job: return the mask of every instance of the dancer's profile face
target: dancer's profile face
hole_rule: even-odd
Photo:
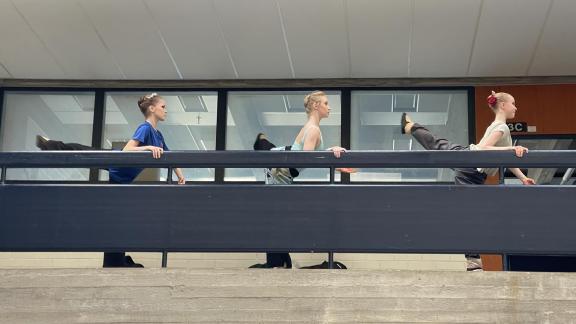
[[[513,119],[515,116],[517,109],[515,105],[515,99],[511,95],[507,95],[505,100],[501,101],[499,109],[503,111],[507,119]]]
[[[317,111],[319,112],[320,118],[326,118],[329,116],[331,109],[329,106],[328,98],[325,96],[324,96],[320,98],[322,99],[317,103]]]
[[[154,105],[151,105],[149,109],[151,114],[155,116],[155,118],[161,121],[165,121],[167,112],[166,109],[166,103],[164,99],[160,98],[160,99],[156,101]]]

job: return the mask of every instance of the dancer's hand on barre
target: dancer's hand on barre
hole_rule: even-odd
[[[534,185],[536,184],[534,179],[526,177],[525,177],[521,179],[523,185]]]
[[[346,149],[342,147],[338,146],[333,146],[327,150],[330,151],[334,152],[334,156],[338,158],[340,158],[342,155],[342,153],[346,152]]]
[[[343,148],[338,146],[335,146],[328,149],[328,150],[333,152],[335,157],[338,158],[340,158],[342,153],[346,152],[346,149]]]
[[[527,153],[528,151],[529,150],[525,147],[521,146],[514,146],[513,148],[517,157],[523,157],[524,153]]]
[[[180,168],[176,168],[175,170],[174,168],[174,173],[177,175],[178,179],[178,184],[182,185],[186,183],[186,181],[182,171]]]
[[[146,146],[147,150],[151,151],[153,155],[154,158],[156,159],[160,158],[163,153],[163,148],[154,146]]]
[[[356,173],[357,171],[357,169],[353,168],[336,168],[336,171],[338,171],[342,173]]]
[[[139,146],[140,142],[136,140],[132,139],[127,142],[128,143],[124,146],[123,151],[151,151],[153,155],[153,157],[157,159],[160,158],[163,153],[163,148],[154,146]]]

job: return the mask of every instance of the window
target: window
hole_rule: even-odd
[[[266,134],[271,142],[278,146],[292,145],[298,133],[307,120],[307,116],[303,104],[304,96],[311,91],[287,91],[283,92],[230,92],[228,98],[226,150],[253,150],[253,144],[258,133],[262,132]],[[329,117],[321,121],[321,128],[325,148],[340,144],[341,102],[339,92],[327,92],[331,113]],[[226,169],[225,180],[230,181],[264,181],[264,174],[262,169]],[[295,180],[300,181],[329,181],[329,171],[325,169],[307,169]]]
[[[217,92],[159,92],[166,102],[167,116],[166,120],[158,125],[170,150],[215,150],[217,103]],[[121,149],[127,141],[131,139],[136,129],[145,119],[137,104],[140,97],[149,93],[139,92],[109,92],[106,96],[105,128],[102,146],[107,149]],[[214,169],[202,169],[182,169],[187,180],[198,181],[214,181]],[[160,172],[156,170],[147,170],[138,178],[141,180],[166,181],[166,171]],[[101,172],[102,178],[107,179],[107,172]]]
[[[524,174],[533,179],[540,185],[561,185],[563,178],[567,173],[572,175],[572,177],[566,179],[565,185],[572,185],[576,184],[574,177],[576,175],[565,168],[534,168],[530,169],[523,169]],[[518,136],[514,141],[514,145],[524,146],[530,150],[572,150],[576,149],[576,140],[572,139],[552,138],[523,138],[522,136]],[[517,178],[508,170],[506,171],[504,182],[507,184],[521,184],[521,181]]]
[[[467,90],[435,91],[430,90],[422,91],[404,90],[400,91],[353,91],[351,97],[351,150],[425,150],[418,143],[409,136],[401,134],[400,127],[401,114],[407,111],[414,120],[430,129],[436,135],[464,145],[468,145],[468,113]],[[351,181],[362,182],[420,182],[453,181],[453,172],[448,169],[420,169],[390,168],[388,169],[364,169],[357,173],[351,175]]]
[[[94,93],[78,93],[52,92],[48,93],[28,92],[5,92],[5,98],[1,137],[0,142],[2,151],[34,151],[39,150],[35,145],[36,135],[40,135],[56,140],[91,145],[94,108]],[[88,180],[89,174],[89,169],[60,169],[49,168],[45,169],[8,169],[7,180],[57,180],[61,181],[82,180]]]

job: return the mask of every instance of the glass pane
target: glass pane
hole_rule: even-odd
[[[408,112],[418,122],[438,136],[446,138],[453,142],[468,145],[468,116],[467,91],[463,90],[451,91],[353,91],[351,107],[351,150],[425,150],[409,136],[401,134],[399,126],[402,112]],[[389,168],[387,169],[362,169],[357,173],[351,175],[351,181],[386,182],[453,182],[453,172],[449,169],[421,169]]]
[[[217,103],[217,92],[165,92],[160,94],[166,102],[167,116],[166,120],[158,125],[170,150],[215,150]],[[149,93],[139,92],[111,92],[106,94],[106,109],[103,147],[109,149],[121,149],[127,141],[131,139],[136,129],[145,119],[137,104],[140,97]],[[214,181],[214,169],[182,169],[187,180],[198,181]],[[136,179],[144,181],[166,181],[166,169],[161,171],[150,169],[145,171]],[[101,172],[101,179],[108,179],[108,172]]]
[[[576,140],[570,139],[524,139],[519,136],[514,144],[526,147],[530,150],[576,150]],[[527,176],[534,179],[537,184],[542,185],[560,185],[564,176],[567,172],[567,168],[534,168],[532,169],[522,170]],[[511,172],[506,172],[505,183],[508,184],[521,184],[521,181],[516,178]],[[572,177],[568,178],[565,185],[571,185],[575,183],[576,174],[572,172]]]
[[[1,151],[39,151],[35,144],[36,135],[41,135],[51,139],[87,145],[91,145],[94,108],[94,93],[53,92],[49,93],[27,92],[7,92],[5,95],[4,110],[2,123],[1,146]],[[57,180],[61,181],[82,180],[88,180],[89,174],[89,169],[8,169],[7,178],[11,180]]]
[[[292,145],[298,133],[307,120],[307,116],[303,104],[304,97],[309,91],[287,91],[285,92],[230,92],[228,98],[227,137],[226,142],[226,150],[253,150],[253,145],[257,134],[261,132],[265,133],[271,142],[278,146]],[[339,92],[327,92],[331,113],[329,117],[321,121],[321,128],[325,148],[340,145],[341,103]],[[226,181],[264,181],[264,174],[263,169],[257,168],[255,169],[227,169],[225,177]],[[326,169],[306,169],[295,181],[329,181],[329,171]]]

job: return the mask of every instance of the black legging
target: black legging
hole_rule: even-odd
[[[266,264],[270,267],[281,267],[292,268],[292,262],[289,253],[266,253]],[[257,139],[254,144],[254,150],[270,150],[276,146],[272,143],[265,139]]]
[[[57,150],[73,150],[77,151],[94,150],[101,150],[96,148],[76,143],[64,143],[60,141],[51,140],[47,140],[47,141],[43,143],[41,149],[44,150],[50,150],[48,151]]]
[[[103,262],[103,267],[121,267],[126,265],[126,260],[125,262],[126,257],[125,252],[106,252],[104,253]],[[111,180],[109,180],[110,185],[111,184],[119,184]]]

